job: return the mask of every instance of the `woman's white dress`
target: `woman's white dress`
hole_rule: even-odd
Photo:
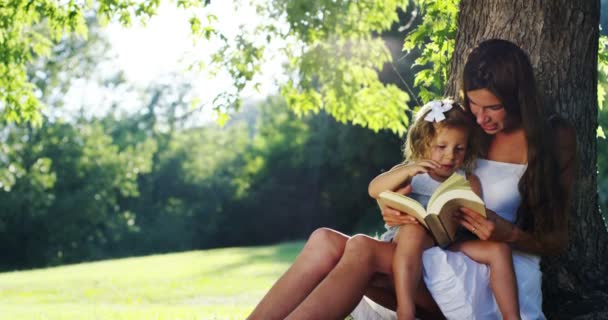
[[[423,252],[423,275],[426,285],[445,316],[449,319],[502,319],[489,284],[489,268],[485,265],[476,263],[461,252],[454,252],[434,247]],[[480,159],[474,172],[481,181],[483,197],[487,207],[511,222],[515,221],[517,209],[522,199],[518,190],[518,183],[527,165],[506,163]],[[517,280],[521,315],[522,319],[545,319],[542,308],[540,257],[515,251],[512,256]],[[374,303],[365,297],[351,315],[356,319],[396,319],[395,314]]]

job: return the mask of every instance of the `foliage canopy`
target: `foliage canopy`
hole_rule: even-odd
[[[43,105],[40,99],[42,94],[27,72],[35,67],[31,65],[42,57],[47,57],[53,53],[53,47],[63,39],[74,36],[88,38],[87,17],[98,16],[103,23],[115,18],[125,25],[131,24],[136,18],[144,22],[156,14],[161,0],[134,1],[130,0],[99,0],[93,1],[71,0],[67,1],[55,0],[0,0],[0,118],[12,122],[30,122],[40,126],[42,119],[40,111]],[[178,0],[175,5],[183,7],[193,7],[204,5],[197,1]]]
[[[213,102],[213,108],[224,122],[229,111],[240,108],[240,92],[248,85],[259,87],[254,78],[268,61],[284,61],[289,80],[281,84],[281,92],[289,107],[300,115],[325,111],[341,122],[351,122],[374,130],[387,129],[401,134],[407,129],[409,108],[426,102],[443,94],[449,71],[449,61],[453,51],[459,0],[438,1],[428,0],[371,0],[367,1],[327,0],[234,0],[234,6],[247,6],[261,16],[256,26],[242,25],[237,36],[231,39],[214,26],[218,18],[206,9],[207,1],[177,0],[174,5],[190,11],[190,24],[193,34],[209,40],[214,38],[224,45],[212,55],[212,63],[208,70],[214,72],[225,71],[232,79],[235,90],[219,95]],[[68,36],[87,36],[86,16],[96,15],[104,21],[115,19],[127,26],[137,20],[145,21],[155,15],[160,5],[160,0],[134,1],[130,0],[66,1],[51,0],[15,1],[2,0],[0,9],[0,111],[3,119],[10,121],[40,123],[41,93],[27,72],[35,58],[51,54],[53,44]],[[380,81],[377,74],[386,65],[393,64],[393,58],[380,35],[401,22],[399,13],[406,10],[417,10],[422,17],[405,38],[403,51],[416,55],[414,85],[418,91],[404,90],[397,85]],[[606,56],[600,52],[600,82],[598,86],[598,98],[601,106],[606,102],[607,84],[605,66]],[[599,48],[606,51],[606,40]],[[278,53],[270,49],[279,47]]]

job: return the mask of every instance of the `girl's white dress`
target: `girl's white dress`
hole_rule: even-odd
[[[434,247],[423,252],[423,275],[426,285],[445,316],[449,319],[498,319],[502,318],[489,285],[489,268],[485,265],[477,263],[460,252],[454,252]],[[524,164],[515,164],[479,159],[475,173],[481,181],[483,197],[487,207],[509,221],[514,222],[521,199],[518,189],[518,183],[526,168]],[[516,275],[521,315],[522,319],[545,319],[542,308],[540,257],[515,251],[512,256]],[[380,306],[365,297],[352,313],[353,319],[396,319],[395,313]]]

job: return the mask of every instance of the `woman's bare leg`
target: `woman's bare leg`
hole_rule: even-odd
[[[344,252],[346,243],[349,238],[345,235],[330,229],[322,228],[313,232],[302,251],[288,271],[277,281],[251,314],[248,319],[283,319],[302,302],[334,267]],[[362,281],[367,287],[364,292],[369,298],[390,309],[396,310],[396,303],[392,276],[391,263],[394,250],[394,244],[381,242],[365,236],[357,236],[355,240],[349,243],[349,258],[344,261],[342,269],[347,272],[335,272],[338,276],[334,279],[325,282],[324,289],[318,289],[313,292],[321,292],[312,296],[310,304],[315,305],[316,298],[328,289],[331,296],[336,295],[353,296],[353,291],[349,292],[347,287],[340,287],[340,281],[360,280],[361,276],[349,271],[349,264],[364,264],[364,270],[379,270],[372,272],[374,281]],[[422,319],[443,319],[441,312],[422,281],[416,298],[417,314]],[[350,307],[337,306],[344,314],[348,314],[361,299],[363,294],[357,293]],[[321,299],[318,310],[322,312],[333,303]],[[357,258],[357,251],[361,251],[367,258],[365,263]],[[381,251],[388,251],[383,254],[368,256],[378,250],[379,246]],[[315,319],[314,313],[308,319]],[[329,318],[324,315],[320,318]],[[338,283],[337,287],[333,284]]]
[[[392,274],[392,263],[395,246],[391,243],[382,242],[364,235],[357,235],[348,240],[342,258],[332,271],[286,319],[342,319],[350,313],[362,298],[375,274],[379,273],[386,274]]]
[[[283,319],[299,305],[336,265],[343,253],[348,239],[346,235],[327,228],[321,228],[314,231],[293,264],[277,281],[252,312],[248,319]]]
[[[517,290],[517,286],[512,257],[512,249],[505,243],[490,241],[473,240],[457,243],[449,249],[461,251],[475,261],[488,265],[490,270],[490,285],[492,289],[497,303],[504,320],[520,319],[520,315]]]
[[[392,255],[394,250],[394,245],[376,240],[364,235],[356,235],[348,240],[342,257],[338,263],[327,276],[310,294],[286,319],[304,320],[309,319],[315,320],[320,319],[343,319],[352,311],[362,298],[367,287],[375,272],[390,274],[391,270]]]
[[[422,254],[424,250],[433,246],[433,240],[427,232],[425,228],[420,225],[410,224],[401,226],[395,239],[397,245],[393,259],[393,273],[395,281],[395,288],[397,296],[397,311],[398,319],[402,320],[409,319],[415,319],[416,310],[415,303],[415,298],[418,292],[418,288],[422,278]]]

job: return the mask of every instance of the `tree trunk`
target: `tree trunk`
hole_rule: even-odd
[[[551,106],[573,124],[577,131],[578,155],[578,180],[574,188],[570,229],[570,246],[568,252],[559,257],[545,258],[543,264],[543,275],[544,309],[549,319],[591,319],[608,318],[608,276],[608,234],[598,206],[596,162],[597,92],[597,62],[600,4],[600,0],[461,0],[458,33],[451,67],[452,71],[447,94],[455,95],[460,89],[460,79],[466,57],[470,49],[483,40],[494,38],[507,39],[521,46],[530,56],[540,89],[544,96],[546,105]]]

